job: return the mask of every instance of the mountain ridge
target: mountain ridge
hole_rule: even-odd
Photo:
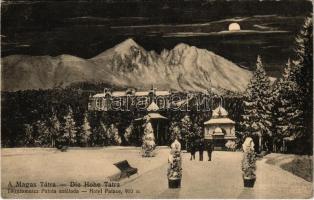
[[[180,91],[192,91],[205,92],[210,88],[222,88],[228,90],[239,92],[244,91],[252,75],[251,72],[238,66],[230,61],[210,51],[186,44],[180,43],[170,50],[165,49],[159,54],[154,51],[147,51],[130,38],[89,59],[80,58],[75,56],[64,54],[55,57],[49,56],[38,56],[16,55],[8,56],[2,59],[2,91],[12,91],[32,89],[48,89],[56,87],[64,87],[77,82],[104,82],[119,86],[124,86],[140,88],[148,88],[153,84],[162,89],[172,89]]]

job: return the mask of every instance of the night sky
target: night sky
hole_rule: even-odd
[[[312,12],[312,1],[294,0],[275,1],[237,0],[230,1],[210,0],[192,0],[188,1],[176,0],[158,1],[160,0],[142,1],[130,0],[126,2],[114,0],[95,0],[93,1],[4,1],[1,6],[1,37],[2,57],[14,54],[41,55],[49,55],[54,56],[62,54],[69,54],[85,58],[90,58],[128,38],[132,38],[147,50],[154,50],[159,52],[164,48],[171,49],[177,44],[182,42],[212,51],[242,66],[252,69],[255,63],[258,53],[262,56],[265,67],[269,74],[277,76],[289,57],[293,56],[294,39],[303,23],[305,17]],[[228,32],[228,25],[234,21],[241,26],[241,31],[235,32]]]

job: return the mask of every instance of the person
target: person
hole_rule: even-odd
[[[211,161],[212,152],[214,147],[213,143],[211,142],[213,141],[207,141],[206,144],[206,148],[208,156],[208,161]]]
[[[199,161],[203,161],[203,157],[204,145],[204,139],[201,139],[199,143]]]
[[[195,155],[196,149],[195,142],[193,141],[191,141],[190,146],[190,150],[191,156],[190,160],[194,159],[195,161]]]

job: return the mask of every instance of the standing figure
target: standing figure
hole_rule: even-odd
[[[206,144],[206,148],[208,155],[208,161],[211,161],[212,152],[214,148],[214,146],[212,142],[213,141],[207,141]]]
[[[190,160],[194,159],[195,160],[196,146],[195,142],[193,141],[191,141],[190,146],[190,150],[191,156]]]
[[[203,161],[203,152],[205,147],[203,146],[205,146],[204,143],[204,139],[201,139],[199,143],[199,161]]]

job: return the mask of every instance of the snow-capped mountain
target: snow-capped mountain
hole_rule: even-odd
[[[179,44],[171,50],[164,50],[159,54],[153,51],[147,51],[132,39],[128,39],[123,42],[113,47],[90,59],[84,59],[69,55],[61,55],[56,57],[46,56],[36,56],[14,55],[6,57],[2,59],[2,90],[11,91],[31,89],[46,89],[56,87],[62,87],[77,82],[104,82],[119,86],[142,88],[150,88],[153,83],[158,89],[172,89],[180,91],[197,91],[204,92],[211,88],[221,88],[234,91],[244,91],[253,73],[240,67],[230,61],[205,49],[201,49],[185,44]]]

